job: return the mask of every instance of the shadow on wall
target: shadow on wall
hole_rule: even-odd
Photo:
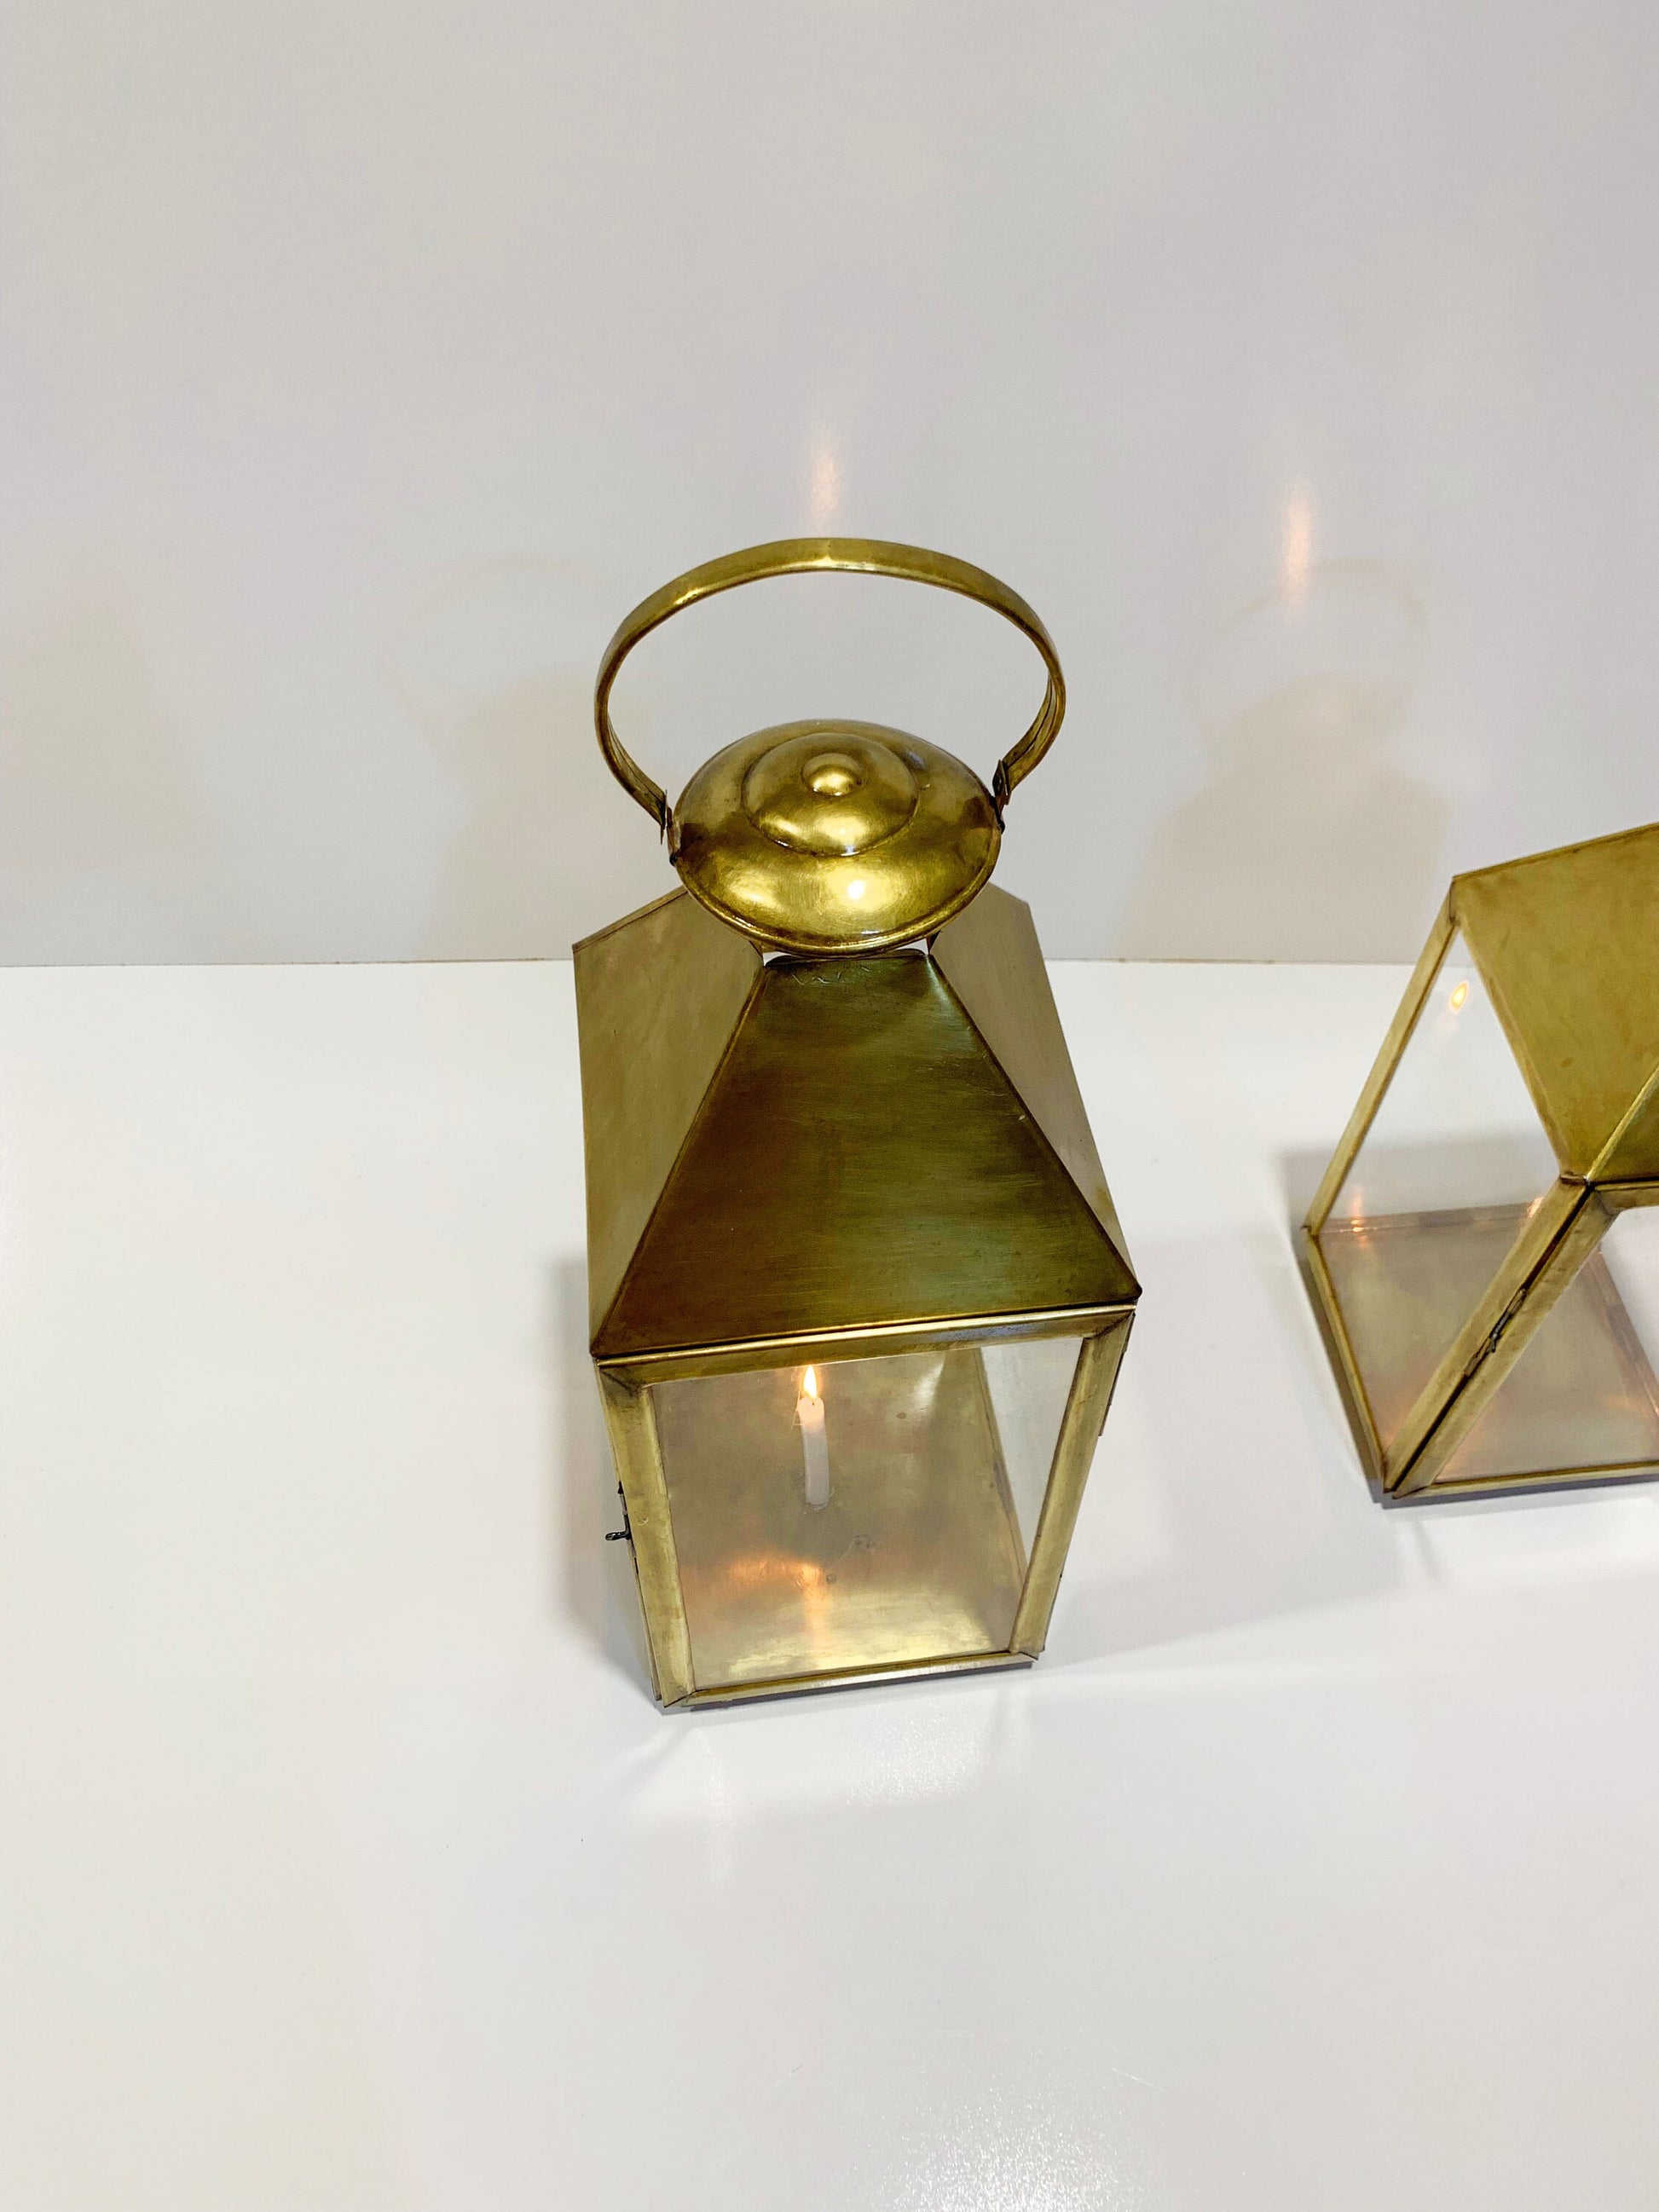
[[[465,795],[468,813],[441,859],[419,955],[426,958],[482,959],[566,956],[574,941],[675,887],[653,826],[613,781],[597,750],[592,705],[593,675],[608,629],[599,594],[586,580],[550,562],[503,559],[456,577],[411,617],[393,645],[390,675],[396,693]]]
[[[92,577],[64,596],[48,616],[9,649],[0,669],[0,959],[13,964],[167,961],[245,957],[249,936],[225,878],[211,814],[199,790],[191,745],[169,709],[143,645],[141,614],[118,581]]]
[[[1407,578],[1379,562],[1324,562],[1230,620],[1200,661],[1191,691],[1212,766],[1208,782],[1160,823],[1131,897],[1118,951],[1124,958],[1226,958],[1330,962],[1414,959],[1440,892],[1440,856],[1450,811],[1440,793],[1392,761],[1420,668],[1425,633],[1424,612]]]

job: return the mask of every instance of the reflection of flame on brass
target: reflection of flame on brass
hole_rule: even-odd
[[[828,1581],[823,1568],[815,1561],[771,1554],[738,1556],[731,1560],[727,1571],[730,1580],[748,1589],[773,1585],[794,1588],[809,1594],[824,1589]]]
[[[816,1559],[791,1559],[772,1550],[761,1553],[743,1553],[726,1567],[726,1578],[744,1590],[798,1590],[813,1611],[830,1595],[830,1578]]]
[[[1458,983],[1451,992],[1449,999],[1449,1009],[1455,1013],[1461,1010],[1468,997],[1468,985],[1466,980]]]

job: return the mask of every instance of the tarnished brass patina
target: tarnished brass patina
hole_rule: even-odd
[[[1041,1651],[1077,1512],[1138,1296],[1025,906],[987,884],[1008,794],[1053,742],[1065,698],[1054,650],[1032,611],[997,580],[944,556],[866,541],[806,540],[761,548],[695,570],[636,609],[606,651],[595,700],[599,742],[619,779],[663,826],[684,888],[575,947],[586,1148],[592,1346],[628,1518],[658,1697],[671,1707],[919,1674],[1026,1664]],[[987,787],[949,753],[902,732],[848,720],[799,721],[738,741],[696,773],[675,807],[621,750],[607,709],[617,667],[648,629],[713,591],[802,569],[856,569],[943,586],[984,600],[1032,636],[1048,669],[1043,708]]]
[[[1642,1478],[1659,1469],[1659,824],[1457,877],[1302,1231],[1303,1263],[1371,1481],[1388,1502]],[[1460,1049],[1457,1024],[1473,1016],[1485,1024],[1485,1058]]]

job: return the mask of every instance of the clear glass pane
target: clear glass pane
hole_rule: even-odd
[[[1659,1212],[1644,1208],[1620,1213],[1538,1330],[1469,1434],[1437,1478],[1437,1485],[1485,1480],[1496,1483],[1534,1475],[1659,1469],[1659,1384],[1653,1363],[1659,1355]]]
[[[989,1343],[981,1348],[985,1373],[1024,1554],[1029,1557],[1048,1480],[1054,1449],[1078,1361],[1080,1340],[1069,1338]]]
[[[650,1389],[667,1485],[696,1686],[703,1689],[1006,1649],[1033,1533],[1080,1344],[1076,1338],[925,1352],[677,1381]]]
[[[1460,936],[1454,937],[1382,1100],[1319,1239],[1381,1442],[1388,1446],[1534,1209],[1558,1178],[1557,1162],[1492,1003]]]

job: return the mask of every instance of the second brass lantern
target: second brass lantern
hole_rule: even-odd
[[[1376,1489],[1390,1503],[1652,1477],[1659,1468],[1659,824],[1458,876],[1304,1227],[1302,1255],[1355,1433]]]
[[[942,555],[875,541],[811,538],[757,547],[690,572],[636,608],[607,647],[595,695],[599,740],[614,774],[661,826],[684,888],[575,947],[586,1154],[592,1348],[634,1552],[656,1693],[670,1707],[921,1674],[1027,1664],[1039,1653],[1138,1296],[1026,907],[988,885],[1008,796],[1054,742],[1065,701],[1054,648],[1033,611],[994,577]],[[837,720],[793,723],[739,739],[697,771],[676,805],[626,755],[611,723],[611,689],[626,653],[659,623],[715,592],[785,574],[841,570],[898,577],[964,593],[1012,621],[1038,648],[1048,674],[1042,709],[987,787],[951,754],[896,730]]]

